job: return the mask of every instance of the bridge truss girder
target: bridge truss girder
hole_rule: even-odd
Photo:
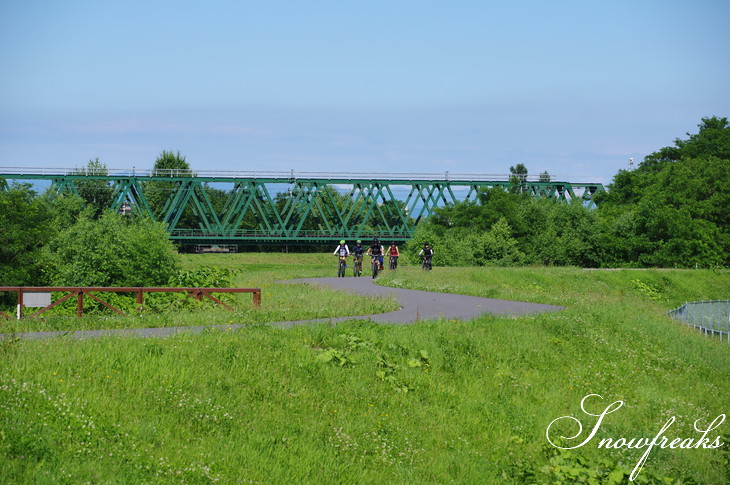
[[[50,190],[53,194],[78,193],[76,181],[102,180],[111,188],[113,195],[110,209],[117,212],[129,211],[164,222],[172,240],[185,244],[327,244],[340,240],[369,239],[376,236],[386,241],[403,242],[411,238],[419,221],[431,215],[436,208],[468,200],[476,201],[480,189],[498,187],[508,190],[512,185],[509,181],[491,180],[438,180],[319,178],[285,178],[227,177],[71,174],[59,175],[4,173],[0,170],[0,177],[9,180],[51,180]],[[594,193],[604,190],[602,184],[578,184],[566,182],[524,181],[519,189],[532,196],[566,202],[577,201],[592,207]],[[219,190],[219,185],[231,185],[228,191]],[[156,192],[157,205],[149,203]],[[272,196],[272,188],[284,189]]]

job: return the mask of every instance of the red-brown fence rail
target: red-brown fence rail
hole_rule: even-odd
[[[119,293],[136,293],[136,301],[140,306],[144,304],[144,294],[157,292],[174,293],[185,293],[200,301],[205,297],[219,304],[229,310],[235,310],[211,294],[214,293],[252,293],[254,307],[259,307],[261,303],[261,288],[201,288],[179,287],[22,287],[0,286],[0,292],[17,292],[17,317],[21,318],[26,307],[24,303],[25,295],[31,293],[69,292],[69,293],[32,314],[31,319],[75,296],[77,300],[77,316],[82,316],[84,308],[84,297],[87,296],[117,313],[121,315],[127,315],[124,313],[92,293],[106,292]],[[0,315],[8,318],[12,317],[0,311]]]

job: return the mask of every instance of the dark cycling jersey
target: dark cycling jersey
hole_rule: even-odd
[[[353,255],[359,257],[363,256],[364,252],[365,254],[365,249],[364,247],[360,245],[360,246],[357,245],[353,247],[352,252]]]
[[[382,251],[382,247],[379,243],[378,245],[371,245],[370,248],[370,254],[374,256],[378,256],[382,254],[383,250]]]

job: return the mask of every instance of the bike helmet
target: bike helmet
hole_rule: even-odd
[[[339,244],[342,245],[344,245],[345,244],[345,240],[340,240]]]
[[[362,241],[361,240],[357,240],[357,244],[361,244]]]
[[[379,242],[378,238],[374,238],[373,240],[373,244],[379,244]]]

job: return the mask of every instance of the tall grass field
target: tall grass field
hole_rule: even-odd
[[[372,299],[333,290],[281,282],[293,278],[335,276],[336,260],[328,255],[247,254],[183,256],[186,267],[234,267],[237,286],[263,288],[262,308],[255,308],[247,295],[235,298],[233,313],[208,303],[164,312],[116,317],[106,313],[78,319],[62,315],[1,322],[0,361],[0,484],[358,484],[625,483],[730,484],[730,423],[717,418],[730,413],[730,343],[705,336],[665,315],[686,301],[730,299],[730,273],[725,270],[646,270],[589,271],[577,268],[436,268],[430,273],[407,265],[378,277],[379,285],[561,305],[566,310],[515,318],[485,315],[470,322],[444,319],[401,325],[352,320],[341,324],[308,324],[286,328],[266,324],[270,322],[387,312],[398,306],[394,299]],[[22,331],[203,325],[211,329],[164,338],[110,337],[81,340],[69,336],[38,340],[16,339],[12,335]],[[637,447],[639,437],[649,442],[662,431],[665,442]]]

